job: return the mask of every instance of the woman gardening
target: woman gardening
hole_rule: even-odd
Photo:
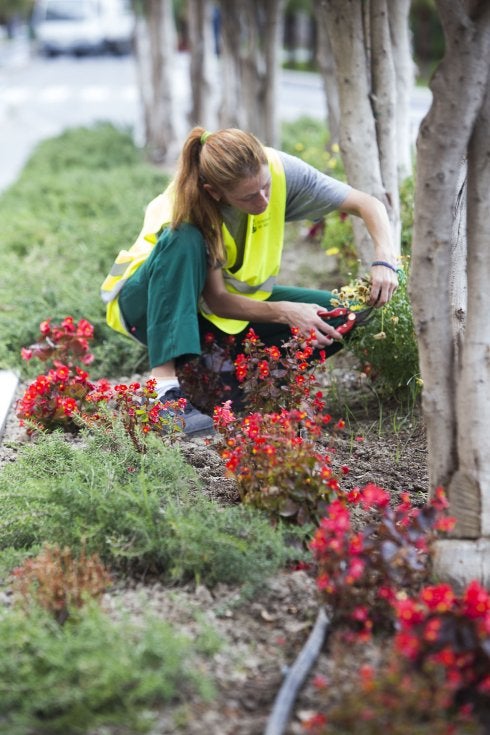
[[[379,200],[326,175],[293,156],[262,145],[252,134],[233,128],[210,133],[196,126],[184,142],[175,177],[166,190],[148,205],[141,233],[130,251],[121,251],[102,286],[102,297],[107,305],[107,321],[111,327],[147,345],[151,375],[156,381],[156,390],[162,402],[184,397],[177,376],[176,367],[200,354],[204,333],[213,332],[218,342],[233,334],[239,344],[251,326],[265,344],[279,346],[290,337],[291,326],[316,335],[316,347],[331,355],[341,349],[341,334],[318,314],[332,307],[330,292],[275,284],[280,269],[285,221],[319,219],[336,209],[362,218],[374,244],[375,258],[371,268],[370,303],[380,307],[389,302],[397,286],[396,260],[386,208]],[[192,437],[212,432],[213,421],[187,401],[184,432]]]

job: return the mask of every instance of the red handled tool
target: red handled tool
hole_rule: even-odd
[[[358,311],[353,311],[347,308],[339,307],[329,311],[324,311],[318,312],[319,316],[328,321],[337,318],[345,317],[345,321],[340,325],[335,327],[336,331],[343,335],[344,335],[351,331],[355,325],[361,325],[366,323],[370,319],[373,314],[374,305],[365,309]]]

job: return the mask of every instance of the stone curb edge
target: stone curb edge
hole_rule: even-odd
[[[0,370],[0,439],[2,438],[5,428],[10,409],[13,403],[15,395],[19,382],[19,378],[17,374],[9,370]]]

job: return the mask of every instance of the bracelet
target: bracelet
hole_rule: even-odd
[[[375,261],[371,263],[371,267],[376,266],[383,266],[388,268],[397,274],[398,270],[398,269],[390,263],[386,261]]]

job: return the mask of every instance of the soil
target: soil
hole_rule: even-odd
[[[156,581],[135,584],[121,581],[105,597],[104,603],[110,613],[116,615],[121,606],[137,617],[150,609],[192,636],[198,620],[205,620],[220,636],[224,645],[211,661],[202,663],[216,684],[218,696],[208,704],[192,697],[183,704],[162,711],[152,735],[262,735],[284,678],[306,642],[319,611],[319,604],[314,579],[304,570],[281,573],[268,581],[252,600],[240,601],[239,590],[221,585],[213,589],[193,585],[171,589]],[[339,355],[325,380],[327,393],[335,395],[338,408],[333,420],[344,417],[347,427],[337,434],[331,457],[334,468],[347,465],[350,469],[342,484],[345,489],[373,482],[387,489],[395,496],[406,490],[417,504],[425,502],[427,483],[425,434],[416,408],[408,414],[395,405],[381,408],[365,378],[352,367],[347,357]],[[375,646],[363,646],[361,651],[344,658],[333,674],[332,647],[325,645],[296,701],[285,734],[292,735],[303,733],[302,722],[318,710],[325,710],[326,701],[334,701],[342,687],[349,687],[362,656],[372,660],[381,654]],[[239,499],[234,479],[226,477],[223,463],[216,449],[201,440],[181,442],[181,449],[202,480],[203,490],[220,503],[237,503]],[[15,460],[18,450],[28,439],[11,411],[0,449],[0,465]],[[327,691],[316,684],[318,675],[327,678]],[[8,589],[1,598],[8,601]]]

